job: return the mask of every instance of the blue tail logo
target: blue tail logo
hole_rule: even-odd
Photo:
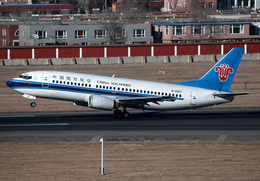
[[[201,78],[200,79],[186,82],[178,83],[176,84],[190,86],[208,89],[222,91],[229,92],[229,90],[235,75],[240,62],[244,52],[244,48],[233,48],[230,52],[217,63]]]

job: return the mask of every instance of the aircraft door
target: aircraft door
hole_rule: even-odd
[[[192,105],[196,105],[197,96],[196,91],[192,91],[191,94],[191,99],[190,104]]]
[[[47,88],[49,87],[49,74],[42,74],[42,87]]]

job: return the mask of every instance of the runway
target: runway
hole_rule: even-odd
[[[69,141],[98,141],[103,135],[105,141],[169,141],[169,140],[184,141],[260,141],[260,108],[240,108],[238,109],[204,109],[181,111],[173,111],[163,112],[149,111],[144,113],[140,110],[130,110],[131,117],[128,119],[114,119],[111,112],[105,111],[69,112],[19,113],[0,113],[0,142],[46,142]]]

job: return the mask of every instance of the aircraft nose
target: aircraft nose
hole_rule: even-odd
[[[10,80],[6,82],[6,84],[8,87],[12,87],[13,85],[13,81]]]

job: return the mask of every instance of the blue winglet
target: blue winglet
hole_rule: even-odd
[[[228,92],[232,83],[234,77],[244,52],[244,48],[233,48],[230,52],[217,63],[201,78],[200,79],[186,82],[178,83],[176,84],[181,85],[190,86],[202,88],[215,90],[224,91]]]

